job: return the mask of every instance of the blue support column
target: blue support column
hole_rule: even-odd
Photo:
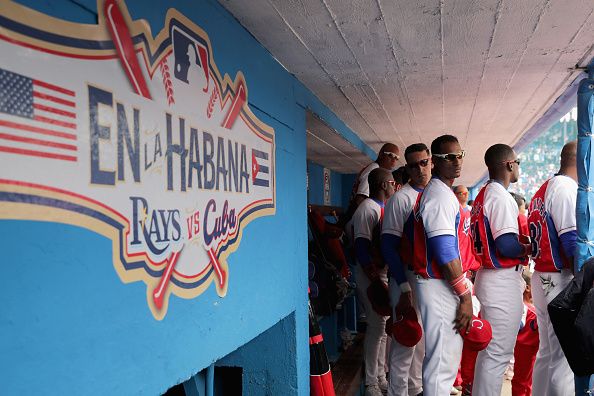
[[[594,151],[594,147],[592,143],[592,138],[594,107],[594,68],[589,73],[589,77],[582,80],[579,85],[577,102],[578,114],[578,142],[577,146],[578,182],[579,186],[578,191],[576,209],[577,230],[578,236],[576,260],[575,261],[576,269],[579,270],[587,258],[594,256],[594,223],[593,219],[594,215],[594,172],[592,168],[594,164],[591,160]]]
[[[594,109],[594,63],[590,63],[588,77],[582,80],[579,85],[577,102],[578,116],[578,140],[577,149],[578,183],[579,184],[576,207],[576,213],[578,240],[575,264],[576,271],[580,270],[584,262],[589,258],[594,256],[594,204],[594,172],[592,158],[594,151],[593,139]],[[588,389],[591,377],[575,377],[575,395],[586,395],[584,389]]]

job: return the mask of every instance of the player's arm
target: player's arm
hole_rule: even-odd
[[[531,245],[522,243],[519,241],[519,237],[517,233],[509,232],[511,233],[506,233],[496,238],[495,241],[496,248],[500,254],[506,257],[511,258],[519,258],[526,257],[530,254],[531,250]]]
[[[577,247],[577,241],[576,218],[575,211],[577,196],[577,191],[573,188],[559,188],[552,197],[551,202],[551,207],[549,211],[551,216],[561,243],[561,247],[565,256],[569,259],[570,263],[573,263]],[[571,270],[574,270],[573,265]]]
[[[564,233],[559,236],[561,243],[562,248],[564,252],[570,263],[574,263],[575,256],[577,247],[577,230],[573,230]],[[571,270],[575,273],[575,269],[573,264]]]
[[[401,295],[398,303],[396,307],[396,312],[402,312],[412,306],[412,297],[411,288],[405,274],[404,264],[398,251],[397,247],[400,246],[400,237],[396,235],[388,233],[383,233],[381,236],[381,245],[382,255],[389,268],[390,275],[397,283],[401,291]]]
[[[367,206],[359,206],[353,217],[355,245],[355,254],[357,261],[370,280],[374,280],[379,277],[378,271],[373,261],[371,252],[372,244],[371,242],[373,229],[379,220],[379,215],[371,208]]]
[[[492,234],[495,240],[496,249],[502,256],[510,258],[523,258],[528,256],[531,252],[531,245],[522,243],[519,239],[518,216],[518,210],[517,205],[511,196],[506,196],[505,199],[498,198],[492,200],[487,213],[486,214],[489,219]]]
[[[453,291],[459,298],[460,302],[454,323],[456,329],[459,333],[463,332],[468,333],[471,327],[473,310],[472,305],[471,290],[468,282],[462,271],[462,265],[456,245],[456,238],[452,235],[440,235],[428,239],[429,248],[433,253],[444,277],[449,283]]]
[[[401,238],[393,234],[383,233],[381,236],[381,245],[382,255],[389,268],[391,276],[398,284],[403,292],[407,292],[411,290],[406,277],[403,263],[397,248],[399,245],[400,247]]]
[[[375,267],[375,265],[373,265],[371,251],[371,240],[364,237],[357,237],[355,240],[355,249],[356,257],[358,262],[361,266],[363,270],[370,280],[375,280],[379,276]]]
[[[411,215],[410,210],[411,202],[408,202],[405,195],[398,193],[392,196],[387,202],[385,207],[380,242],[383,259],[388,266],[390,276],[400,288],[400,296],[395,308],[397,313],[403,313],[412,307],[412,297],[411,288],[405,274],[406,265],[403,261],[400,252],[401,240],[404,229],[405,218]]]
[[[457,217],[460,209],[457,201],[448,196],[441,199],[433,199],[422,204],[421,211],[422,218],[428,239],[428,247],[438,264],[445,279],[449,282],[453,292],[459,297],[460,301],[454,323],[457,332],[468,332],[471,326],[472,312],[472,302],[470,293],[461,289],[468,286],[465,280],[456,241],[456,235],[457,231],[455,227]]]

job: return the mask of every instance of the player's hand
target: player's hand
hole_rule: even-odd
[[[526,257],[530,257],[532,254],[532,245],[530,244],[526,244],[522,243],[524,250],[523,256]]]
[[[472,318],[473,312],[472,301],[470,293],[465,295],[460,298],[460,303],[457,312],[455,322],[454,320],[455,328],[459,334],[463,334],[461,333],[467,334],[470,330],[472,323]]]
[[[362,268],[367,277],[368,277],[370,281],[375,281],[373,280],[379,279],[379,274],[377,269],[374,264],[371,264],[367,265],[362,267]]]
[[[398,315],[402,315],[412,308],[412,294],[411,292],[407,292],[405,293],[401,293],[399,300],[395,308],[396,310],[396,314]]]

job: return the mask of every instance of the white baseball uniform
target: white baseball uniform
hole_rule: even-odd
[[[424,342],[423,338],[416,346],[410,348],[400,344],[393,338],[390,345],[389,371],[390,378],[388,392],[388,396],[415,396],[422,392],[422,366],[424,355]],[[382,228],[382,234],[391,234],[401,238],[408,233],[407,243],[411,244],[407,259],[412,260],[413,208],[422,190],[417,190],[407,183],[387,201],[384,212],[384,218]],[[415,287],[416,283],[414,273],[407,268],[413,263],[402,261],[408,282],[411,286],[413,299],[413,306],[421,323],[420,313],[418,309]],[[396,281],[390,277],[389,283],[390,299],[393,314],[395,318],[395,308],[400,298],[401,290]],[[405,258],[401,254],[401,259]]]
[[[356,191],[355,195],[362,195],[369,198],[369,188],[368,177],[370,173],[373,169],[379,168],[379,163],[373,162],[360,171],[356,187]]]
[[[493,265],[485,266],[486,260],[483,256],[483,267],[478,271],[475,282],[475,293],[481,304],[481,316],[491,323],[493,337],[487,348],[479,352],[475,368],[475,376],[473,386],[473,394],[484,396],[500,396],[504,372],[512,357],[523,310],[522,296],[524,283],[521,274],[522,265],[506,266],[509,260],[495,252],[494,242],[499,236],[509,233],[519,234],[518,223],[518,207],[510,193],[498,182],[490,181],[479,194],[473,206],[473,229],[477,228],[475,217],[480,217],[486,229],[487,241],[482,240],[482,252]]]
[[[378,385],[378,378],[385,378],[385,371],[383,370],[385,359],[386,342],[387,336],[385,332],[385,326],[387,318],[376,313],[367,297],[367,289],[370,283],[369,279],[363,270],[359,262],[355,267],[355,279],[360,298],[365,310],[367,317],[367,326],[364,341],[365,381],[365,386]],[[382,215],[382,206],[372,199],[367,197],[359,206],[353,215],[354,239],[363,238],[372,241],[374,237],[374,229],[380,226]],[[380,273],[381,279],[387,283],[387,268],[385,267]]]
[[[573,263],[563,263],[563,254],[559,236],[567,232],[576,230],[576,215],[577,183],[572,179],[563,175],[557,175],[547,181],[535,195],[530,206],[530,213],[545,209],[541,213],[535,213],[529,219],[529,226],[534,237],[533,243],[537,245],[535,258],[536,266],[532,279],[532,294],[538,320],[540,342],[533,373],[533,395],[569,396],[574,394],[574,377],[555,333],[548,313],[547,306],[571,281],[573,277],[571,270],[567,266]],[[530,223],[530,219],[540,219],[542,223],[538,221]]]
[[[447,280],[443,279],[437,268],[428,263],[423,271],[424,264],[416,262],[415,257],[416,289],[419,309],[422,320],[425,345],[425,356],[423,364],[423,394],[427,396],[439,396],[448,395],[454,383],[461,359],[463,340],[454,328],[454,322],[459,304],[459,299],[454,293]],[[458,224],[460,217],[460,205],[450,187],[437,178],[432,178],[426,187],[419,203],[419,212],[427,238],[444,235],[450,235],[458,238]],[[426,278],[427,274],[433,277]]]

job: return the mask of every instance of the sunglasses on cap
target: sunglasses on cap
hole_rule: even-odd
[[[424,159],[417,162],[411,163],[407,163],[406,166],[412,169],[418,168],[425,167],[429,164],[430,158],[426,158],[428,159]]]
[[[400,157],[396,154],[392,152],[386,151],[384,151],[383,154],[387,156],[393,160],[399,160]]]
[[[441,154],[433,153],[432,155],[438,158],[443,159],[446,161],[453,161],[456,159],[460,160],[460,159],[464,158],[466,153],[464,149],[458,153],[453,153]]]

